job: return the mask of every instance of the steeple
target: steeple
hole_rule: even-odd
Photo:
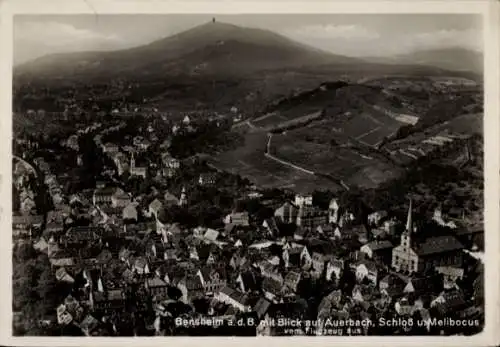
[[[410,232],[414,231],[413,230],[412,210],[412,199],[410,199],[408,213],[407,218],[406,227],[405,231]]]
[[[187,197],[185,187],[183,187],[181,193],[181,195],[179,201],[179,205],[181,206],[185,206],[187,203]]]
[[[134,153],[131,154],[130,167],[131,169],[135,168],[135,160]]]

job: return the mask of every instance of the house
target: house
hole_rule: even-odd
[[[230,305],[237,309],[241,312],[250,312],[251,308],[248,302],[248,297],[243,293],[233,289],[227,286],[225,286],[219,291],[220,292],[213,297],[220,302]]]
[[[454,290],[450,291],[446,291],[442,292],[439,296],[432,301],[430,305],[431,308],[435,308],[443,315],[452,312],[456,312],[462,310],[467,307],[467,303],[463,293],[458,290]]]
[[[63,282],[70,283],[74,283],[74,278],[70,275],[67,272],[64,267],[61,267],[56,270],[55,276],[58,281]]]
[[[298,227],[295,230],[294,234],[293,236],[294,240],[299,241],[303,240],[308,237],[308,236],[310,233],[310,229],[306,228]]]
[[[80,305],[77,300],[70,295],[68,295],[65,299],[63,304],[59,305],[56,310],[58,324],[63,325],[67,325],[73,322],[79,322],[82,318],[84,310]]]
[[[150,146],[151,146],[151,142],[147,139],[142,137],[138,137],[134,138],[134,144],[137,148],[138,150],[143,151],[147,151]]]
[[[416,309],[416,308],[413,301],[406,297],[403,297],[396,301],[395,306],[394,305],[396,313],[402,316],[412,316]]]
[[[284,285],[288,288],[293,292],[297,292],[299,283],[300,283],[302,277],[301,276],[300,272],[293,271],[289,271],[286,275],[284,279]]]
[[[201,281],[200,276],[196,275],[188,275],[182,279],[178,282],[177,286],[182,293],[182,297],[181,299],[184,303],[188,303],[194,299],[201,297],[205,295],[205,291],[203,285]]]
[[[428,296],[441,291],[442,289],[443,283],[442,279],[440,275],[434,275],[436,276],[415,277],[409,279],[404,288],[403,292],[408,294],[412,294],[413,297],[418,297],[423,295]]]
[[[280,287],[283,283],[283,278],[281,274],[278,270],[278,266],[273,264],[266,260],[265,260],[258,263],[257,266],[260,269],[262,277],[266,278],[270,278],[280,283]]]
[[[374,286],[376,286],[378,282],[378,274],[379,272],[375,263],[371,261],[365,261],[367,260],[358,262],[355,268],[355,273],[357,281],[361,283],[366,279],[367,280]]]
[[[75,227],[70,227],[66,233],[61,238],[62,242],[66,248],[81,248],[90,243],[98,240],[103,233],[103,229],[99,227],[85,226],[77,226]]]
[[[367,217],[368,224],[372,226],[378,226],[382,219],[386,218],[388,214],[387,211],[375,211],[377,212],[370,213]]]
[[[126,297],[125,293],[123,289],[112,289],[104,292],[98,291],[94,291],[90,293],[90,306],[92,310],[98,311],[111,312],[122,311],[125,309]]]
[[[445,288],[449,288],[454,287],[455,284],[457,280],[462,280],[464,276],[464,269],[459,267],[449,266],[442,266],[436,268],[436,272],[442,275],[443,275],[443,283]]]
[[[242,256],[241,257],[238,253],[234,253],[229,262],[229,266],[234,270],[237,270],[241,268],[245,267],[246,264],[248,264],[248,260],[246,257]]]
[[[25,214],[29,213],[35,209],[36,208],[36,204],[34,200],[28,197],[21,201],[20,210],[23,214]]]
[[[257,275],[251,270],[247,270],[245,271],[241,271],[238,276],[236,280],[236,282],[239,286],[239,290],[244,293],[247,293],[251,291],[258,290],[259,288],[259,280]]]
[[[56,310],[57,317],[57,321],[59,325],[66,325],[70,324],[73,320],[73,318],[71,314],[66,310],[66,306],[63,304],[62,304],[58,306]]]
[[[286,201],[282,206],[275,210],[274,215],[276,217],[279,222],[287,224],[295,223],[297,217],[298,211],[298,209],[290,203]]]
[[[300,194],[296,194],[295,196],[294,205],[298,207],[305,205],[310,206],[312,206],[313,200],[313,198],[311,194],[305,195]]]
[[[108,249],[103,249],[96,257],[96,263],[101,266],[105,267],[110,262],[113,257],[113,256],[110,250]]]
[[[103,188],[98,188],[94,190],[92,199],[93,205],[111,205],[112,201],[112,197],[115,192],[116,188],[112,187],[101,187]]]
[[[150,259],[151,260],[165,260],[165,256],[166,248],[165,244],[158,240],[150,240],[149,244],[150,248],[146,250],[146,254]]]
[[[406,227],[405,231],[401,234],[401,243],[392,250],[392,266],[396,271],[419,272],[424,272],[440,266],[458,265],[462,263],[462,253],[463,245],[452,235],[442,235],[426,237],[419,236],[413,224],[412,217],[412,202],[410,201]]]
[[[119,150],[119,146],[110,142],[109,142],[102,145],[102,149],[104,153],[113,154],[118,152]]]
[[[158,296],[162,297],[166,296],[168,287],[168,285],[165,281],[160,278],[155,276],[156,277],[148,278],[145,281],[145,287],[148,291],[151,296]]]
[[[47,223],[54,223],[63,224],[64,222],[65,217],[66,217],[64,212],[59,210],[52,210],[47,212],[47,217],[46,219]]]
[[[323,224],[325,225],[320,225],[316,228],[316,232],[321,235],[325,236],[329,236],[333,235],[334,231],[334,229],[333,225],[329,224]]]
[[[158,215],[163,208],[163,206],[162,202],[158,199],[154,199],[149,205],[149,207],[148,212],[150,216],[154,216],[157,220],[158,219]]]
[[[86,316],[79,325],[80,328],[85,336],[92,336],[94,331],[99,327],[99,321],[91,315],[87,314]]]
[[[62,234],[64,230],[64,226],[63,223],[60,223],[50,222],[45,225],[45,229],[43,233],[45,235],[49,236],[54,235],[58,235]]]
[[[222,288],[226,286],[227,282],[222,270],[208,267],[204,266],[198,270],[197,275],[199,276],[204,289],[205,293],[209,295],[219,292]]]
[[[370,302],[374,296],[375,292],[375,288],[373,286],[358,284],[356,284],[353,289],[352,294],[352,299],[357,302]]]
[[[198,184],[204,186],[214,185],[216,181],[216,175],[212,173],[201,173],[198,180]]]
[[[386,264],[391,264],[392,252],[393,246],[391,242],[387,240],[382,241],[373,241],[368,243],[364,245],[360,248],[360,252],[364,253],[368,258],[379,261]]]
[[[168,153],[162,156],[162,160],[164,167],[164,168],[171,169],[171,172],[174,172],[180,168],[180,162],[178,159],[171,157]]]
[[[167,191],[164,195],[164,202],[166,207],[171,206],[175,206],[179,205],[179,199],[174,195]]]
[[[111,197],[111,203],[112,207],[117,208],[122,208],[130,204],[130,198],[129,194],[125,193],[121,188],[117,188],[114,192]]]
[[[372,239],[377,241],[378,240],[383,240],[387,239],[389,235],[384,228],[374,228],[370,230],[372,235]]]
[[[277,237],[279,234],[279,230],[276,217],[272,217],[264,220],[262,225],[268,232],[270,237]]]
[[[338,199],[332,198],[329,204],[328,213],[328,223],[331,224],[336,224],[338,223],[339,215],[338,213],[340,208],[337,200]]]
[[[48,254],[49,252],[49,244],[46,239],[46,238],[42,236],[38,241],[33,244],[33,248],[38,251],[43,253]]]
[[[122,216],[123,220],[127,220],[132,221],[130,220],[137,221],[138,219],[138,212],[136,206],[137,205],[133,203],[129,203],[123,208],[122,212]]]
[[[302,268],[300,267],[309,268],[312,262],[311,257],[306,246],[300,245],[289,249],[285,249],[282,254],[283,262],[284,260],[285,267],[295,267]]]
[[[226,224],[231,224],[237,226],[248,226],[249,224],[249,216],[248,212],[233,212],[225,217],[224,222]]]
[[[267,277],[263,279],[262,286],[262,290],[264,293],[265,298],[273,303],[279,303],[281,300],[283,288],[284,288],[282,282],[273,278]]]
[[[392,298],[396,298],[402,296],[404,289],[406,285],[405,281],[400,277],[393,274],[388,274],[380,280],[379,285],[379,289],[382,294]]]
[[[210,242],[215,242],[219,236],[219,232],[216,230],[209,228],[208,228],[204,234],[203,237],[204,240]]]
[[[327,260],[327,257],[322,253],[317,252],[313,252],[311,257],[312,265],[311,271],[313,272],[313,277],[318,278],[322,276],[324,271]]]
[[[296,221],[296,225],[303,228],[308,228],[312,230],[316,229],[318,226],[323,225],[328,223],[328,211],[325,211],[317,207],[303,204],[304,205],[300,205],[297,215]]]
[[[252,308],[252,311],[256,313],[258,319],[262,319],[265,316],[269,309],[272,304],[270,301],[262,297],[261,297]]]
[[[337,282],[339,280],[341,276],[344,269],[344,261],[340,259],[334,259],[329,261],[328,261],[326,265],[326,280],[331,282],[334,278]]]
[[[24,230],[28,230],[33,228],[36,229],[40,229],[42,225],[44,219],[42,215],[25,215],[21,216],[13,215],[12,218],[12,222],[13,230],[24,231]]]
[[[149,265],[148,261],[145,257],[141,256],[133,259],[132,270],[136,272],[137,274],[141,275],[145,275],[150,273]]]

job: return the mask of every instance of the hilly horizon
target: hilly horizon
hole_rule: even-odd
[[[207,75],[230,76],[248,75],[260,71],[291,68],[295,69],[325,67],[346,67],[346,70],[352,70],[353,66],[367,66],[374,65],[401,66],[410,71],[412,66],[423,66],[440,73],[444,70],[480,73],[482,68],[482,54],[459,48],[445,48],[437,50],[424,50],[392,57],[362,58],[336,54],[297,42],[287,37],[268,30],[244,27],[220,22],[209,22],[141,46],[113,51],[89,51],[52,54],[41,57],[14,67],[15,77],[60,79],[72,77],[86,79],[91,78],[106,79],[120,77],[137,79],[166,76],[192,76]]]
[[[432,66],[446,70],[464,72],[473,72],[479,74],[481,74],[483,70],[483,53],[460,47],[444,47],[446,48],[428,49],[423,49],[405,54],[401,54],[390,57],[382,57],[370,58],[366,60],[382,63],[391,64],[412,64],[417,65]]]
[[[241,27],[235,25],[217,22],[209,22],[174,35],[141,46],[115,51],[100,51],[61,53],[44,56],[20,65],[15,68],[16,75],[27,74],[49,77],[72,74],[112,76],[130,73],[146,75],[160,73],[168,75],[190,75],[202,72],[209,74],[232,73],[249,73],[259,70],[332,64],[348,64],[360,62],[360,59],[334,54],[296,42],[286,37],[267,30]]]

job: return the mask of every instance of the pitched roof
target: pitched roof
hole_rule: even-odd
[[[43,222],[43,216],[39,215],[25,215],[19,216],[15,215],[13,216],[12,217],[12,224],[39,224]]]
[[[282,289],[283,289],[283,286],[281,282],[273,278],[269,278],[267,277],[263,279],[262,284],[262,288],[263,290],[273,294],[276,295],[280,294]]]
[[[363,261],[358,262],[356,267],[363,265],[367,268],[367,270],[372,272],[376,272],[378,271],[376,263],[375,263],[371,261],[365,260],[361,260]]]
[[[216,230],[209,228],[205,231],[204,238],[211,241],[215,241],[218,237],[219,236],[219,232]]]
[[[295,271],[291,271],[287,273],[284,280],[285,282],[290,283],[296,284],[300,281],[301,277],[301,274]]]
[[[387,240],[382,240],[384,241],[374,241],[370,242],[365,245],[374,251],[385,249],[393,248],[394,247],[392,243],[391,242]]]
[[[439,266],[441,267],[437,267],[436,270],[437,272],[443,274],[443,275],[460,277],[463,276],[464,272],[464,270],[463,268],[448,266]]]
[[[242,305],[246,305],[248,301],[248,298],[246,294],[233,289],[227,286],[226,286],[220,290],[220,293],[226,294],[229,297],[238,303]]]
[[[264,298],[260,298],[255,305],[254,304],[253,310],[257,315],[260,318],[262,318],[266,313],[271,305],[271,302]]]
[[[152,288],[157,287],[164,287],[168,284],[161,279],[155,276],[156,277],[146,279],[146,284],[147,282],[148,287]]]
[[[163,206],[163,205],[160,200],[156,198],[149,204],[149,208],[153,210],[154,211],[158,212]]]
[[[250,289],[257,289],[257,278],[254,272],[249,270],[240,273],[241,279],[245,288]]]
[[[171,193],[167,191],[164,195],[164,199],[166,203],[173,204],[171,203],[177,204],[179,203],[179,199],[174,195]]]
[[[460,250],[464,248],[464,247],[454,236],[450,235],[444,235],[442,236],[432,237],[428,238],[422,243],[418,245],[416,250],[415,250],[418,255],[428,255],[456,250]]]

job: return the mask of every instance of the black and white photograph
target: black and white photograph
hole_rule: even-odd
[[[485,328],[485,235],[488,231],[485,222],[485,17],[480,13],[254,13],[249,8],[243,13],[192,13],[16,14],[12,19],[11,204],[11,246],[12,336],[22,337],[304,336],[308,337],[405,336],[474,336]]]

